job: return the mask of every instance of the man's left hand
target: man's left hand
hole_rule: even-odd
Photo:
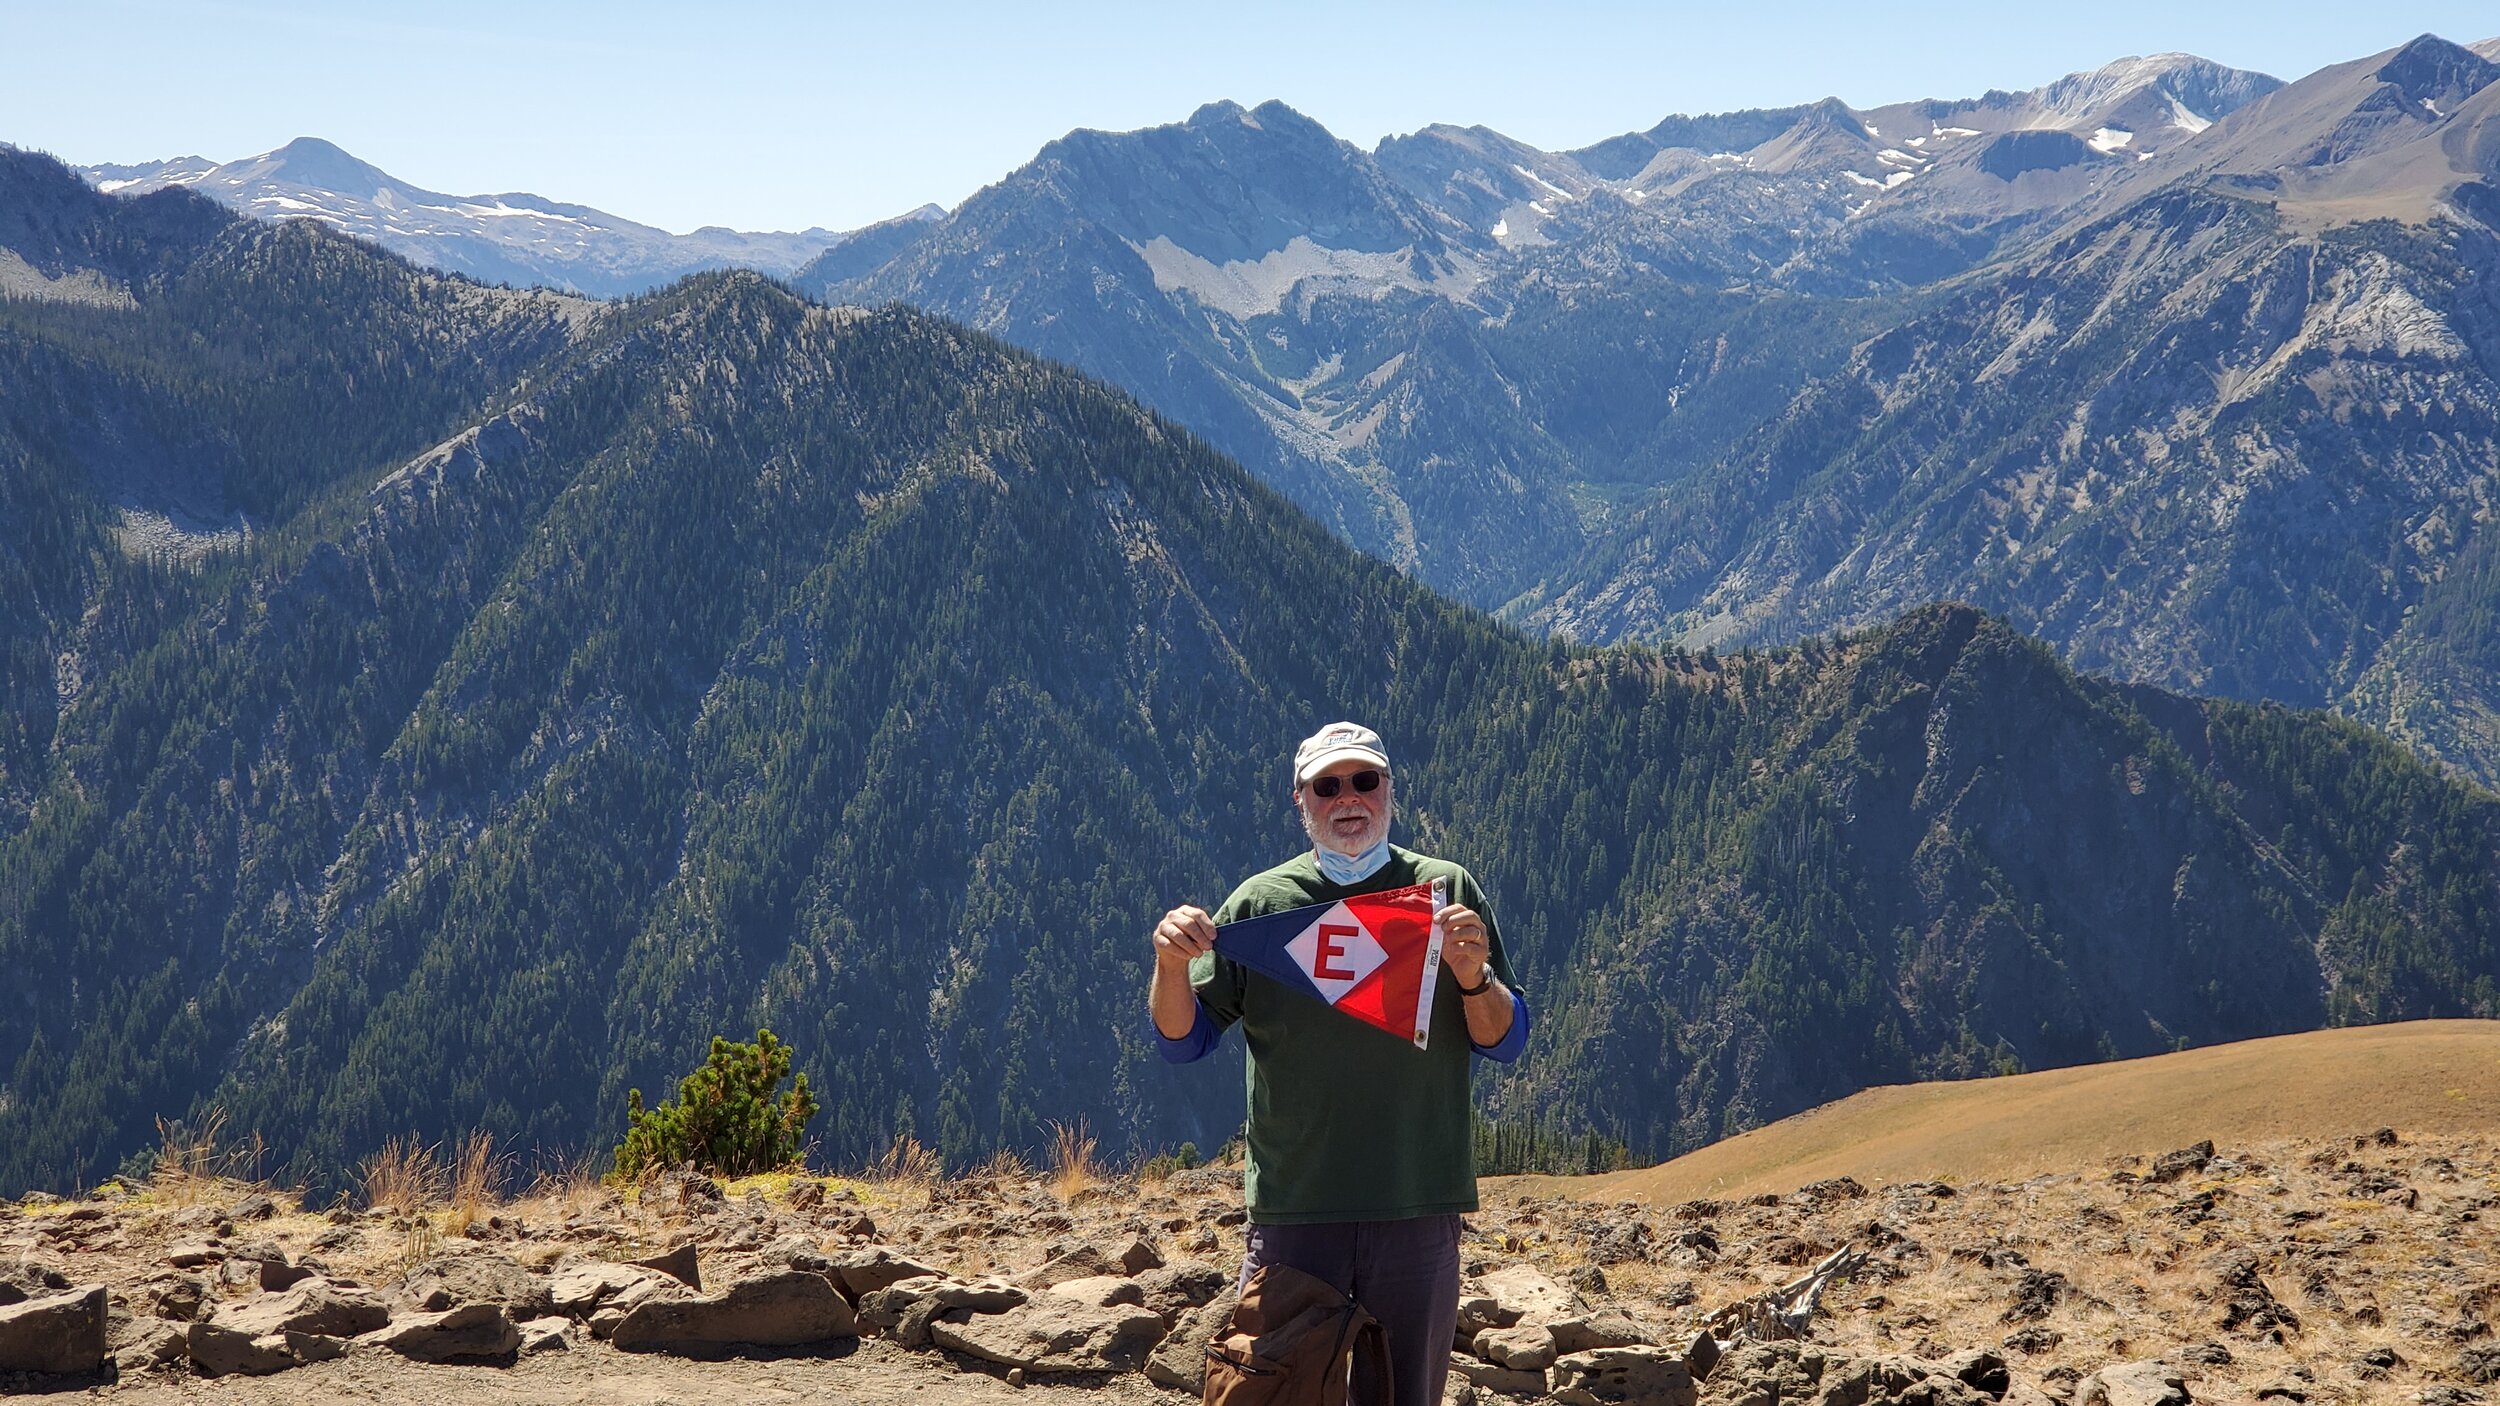
[[[1488,935],[1485,922],[1474,910],[1462,904],[1452,903],[1438,910],[1434,919],[1443,929],[1442,959],[1462,988],[1471,988],[1482,984],[1489,959]]]

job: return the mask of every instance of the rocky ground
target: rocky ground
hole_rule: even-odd
[[[0,1209],[0,1391],[75,1392],[143,1402],[829,1400],[950,1406],[1074,1389],[1105,1405],[1192,1397],[1206,1341],[1226,1312],[1242,1234],[1238,1173],[1215,1167],[1148,1179],[1007,1169],[948,1181],[775,1176],[728,1184],[674,1175],[621,1191],[584,1180],[517,1200],[452,1206],[313,1209],[263,1187],[187,1176]],[[2500,1274],[2491,1227],[2500,1151],[2487,1142],[2383,1135],[2353,1141],[2205,1148],[2007,1184],[1861,1186],[1844,1178],[1742,1203],[1604,1204],[1493,1182],[1465,1243],[1469,1282],[1451,1395],[1463,1406],[1552,1398],[1570,1406],[1912,1402],[1949,1406],[2241,1401],[2469,1403],[2500,1392]],[[1865,1258],[1824,1293],[1802,1341],[1754,1342],[1724,1311],[1799,1280],[1840,1250]],[[1756,1332],[1779,1332],[1766,1305],[1749,1315]]]

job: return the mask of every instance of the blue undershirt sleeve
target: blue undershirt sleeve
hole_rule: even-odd
[[[1192,1027],[1188,1034],[1177,1040],[1164,1036],[1149,1015],[1149,1026],[1156,1040],[1161,1057],[1168,1063],[1183,1064],[1196,1061],[1211,1053],[1219,1042],[1221,1033],[1210,1018],[1204,1004],[1194,1005],[1194,1018]]]
[[[1511,993],[1513,1001],[1513,1018],[1509,1028],[1500,1041],[1490,1047],[1469,1042],[1474,1053],[1497,1062],[1514,1063],[1523,1051],[1529,1034],[1530,1016],[1526,1001],[1521,993],[1514,988]],[[1167,1053],[1166,1058],[1175,1057]]]

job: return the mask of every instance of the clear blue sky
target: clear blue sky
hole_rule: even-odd
[[[2500,6],[2487,1],[2101,0],[2063,6],[1933,0],[1918,4],[1328,4],[940,3],[547,3],[440,0],[421,6],[269,0],[0,0],[0,139],[83,163],[197,154],[224,161],[321,135],[417,186],[463,194],[525,189],[673,229],[854,227],[930,201],[951,205],[1073,127],[1124,129],[1180,119],[1203,101],[1283,99],[1361,146],[1437,121],[1487,125],[1547,149],[1582,145],[1677,113],[1779,105],[1835,95],[1857,105],[2030,86],[2122,56],[2178,49],[2291,78],[2431,32],[2465,43],[2500,33]]]

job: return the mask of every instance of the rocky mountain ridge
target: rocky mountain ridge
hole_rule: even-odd
[[[218,164],[193,156],[149,163],[87,166],[80,173],[106,193],[135,196],[166,188],[192,189],[246,215],[264,219],[308,218],[380,245],[421,265],[493,283],[543,287],[600,298],[645,292],[692,273],[735,266],[785,276],[867,231],[740,232],[712,225],[681,236],[590,208],[525,193],[455,196],[415,187],[318,138],[304,137],[263,154]],[[938,207],[925,206],[899,219],[917,223],[939,217]]]
[[[802,270],[800,285],[836,301],[924,305],[1108,379],[1211,440],[1348,538],[1461,600],[1581,641],[1772,643],[1883,619],[1913,600],[1968,599],[2018,619],[2079,665],[2158,685],[2340,709],[2488,783],[2500,774],[2493,675],[2469,625],[2493,609],[2483,566],[2496,354],[2487,291],[2495,277],[2491,60],[2429,36],[2286,84],[2177,55],[2126,61],[2028,93],[1857,110],[1837,102],[1668,122],[1572,153],[1537,153],[1488,130],[1434,127],[1363,153],[1282,106],[1211,105],[1179,125],[1131,134],[1078,133],[921,232],[882,265]],[[2273,560],[2296,541],[2330,557],[2324,580],[2274,578]]]

